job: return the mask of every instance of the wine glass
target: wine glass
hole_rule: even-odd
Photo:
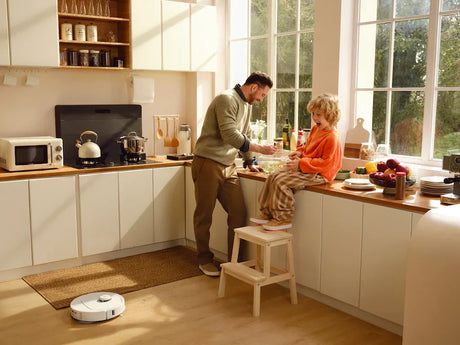
[[[95,7],[94,0],[89,0],[88,4],[88,8],[87,9],[88,15],[90,15],[94,16],[95,14]]]
[[[110,17],[110,0],[105,0],[104,3],[103,12],[103,16]]]

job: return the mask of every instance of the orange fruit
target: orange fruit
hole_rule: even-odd
[[[395,170],[389,168],[385,170],[384,173],[385,176],[391,174],[391,173],[394,174],[396,173]]]

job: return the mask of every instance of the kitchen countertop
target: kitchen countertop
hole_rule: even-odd
[[[390,207],[416,212],[424,213],[432,209],[447,206],[440,203],[440,197],[431,197],[423,195],[417,187],[412,192],[407,192],[405,200],[395,200],[393,196],[383,195],[381,186],[373,190],[351,190],[344,187],[342,181],[335,180],[328,184],[316,186],[309,186],[304,189],[324,194]],[[190,165],[192,161],[176,161],[167,159],[164,155],[157,157],[148,157],[149,160],[155,161],[155,163],[148,163],[140,165],[132,165],[85,169],[78,169],[67,166],[56,169],[14,172],[10,172],[0,169],[0,181],[6,181],[35,178],[52,177],[81,174],[128,170],[153,168],[154,167],[161,167]],[[266,174],[250,172],[245,169],[240,169],[238,173],[240,177],[257,180],[262,182],[266,180]]]

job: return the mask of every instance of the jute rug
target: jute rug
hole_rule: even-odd
[[[107,291],[122,294],[191,277],[201,274],[197,261],[196,252],[186,247],[178,246],[158,251],[136,255],[113,260],[27,276],[23,277],[24,281],[34,289],[56,309],[68,307],[73,299],[84,294],[100,291]]]

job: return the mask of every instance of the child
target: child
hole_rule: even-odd
[[[323,94],[308,102],[307,109],[310,113],[315,124],[312,129],[305,145],[290,153],[286,171],[281,171],[268,175],[259,197],[261,215],[251,218],[251,222],[262,225],[264,229],[272,231],[288,229],[292,227],[291,219],[294,214],[294,191],[302,189],[306,186],[324,184],[334,179],[342,164],[342,152],[339,134],[335,128],[341,116],[337,96],[329,94]]]

